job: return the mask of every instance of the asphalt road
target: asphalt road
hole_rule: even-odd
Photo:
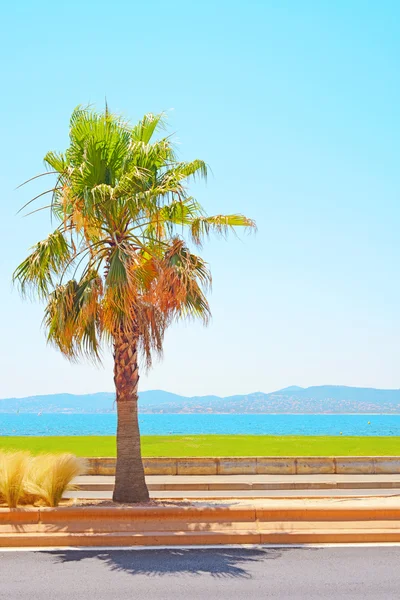
[[[143,599],[154,600],[257,599],[272,598],[276,600],[296,599],[307,600],[342,599],[357,600],[399,599],[400,595],[400,547],[333,547],[327,548],[290,548],[194,549],[114,551],[69,551],[0,553],[0,598],[10,600],[112,600]]]

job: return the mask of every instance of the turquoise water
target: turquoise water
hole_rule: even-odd
[[[202,414],[145,414],[140,416],[140,425],[142,434],[152,435],[183,434],[259,434],[282,435],[337,435],[341,432],[345,435],[370,436],[400,436],[400,415],[291,415],[275,414],[271,415],[261,414],[244,415]],[[39,436],[62,435],[114,435],[116,430],[116,414],[44,414],[40,416],[35,414],[0,414],[0,436],[11,435],[31,435]]]

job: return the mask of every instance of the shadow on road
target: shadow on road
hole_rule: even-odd
[[[262,549],[247,548],[229,549],[186,549],[179,548],[175,549],[143,550],[71,551],[57,551],[45,552],[49,555],[52,555],[57,563],[81,562],[87,560],[94,560],[103,562],[111,571],[125,572],[131,575],[139,575],[158,576],[176,574],[202,575],[207,574],[217,578],[252,578],[248,570],[252,563],[267,560],[275,560],[281,558],[284,553],[290,551],[290,548]]]

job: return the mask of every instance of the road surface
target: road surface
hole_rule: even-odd
[[[322,600],[326,599],[373,600],[397,600],[400,596],[400,546],[382,547],[272,548],[242,548],[151,550],[0,552],[0,598],[10,600],[120,600],[135,599],[162,600],[222,600],[241,599],[248,600],[270,598],[276,600]]]

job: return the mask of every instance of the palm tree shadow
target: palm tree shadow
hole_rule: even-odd
[[[138,575],[157,576],[172,575],[190,575],[194,576],[208,574],[216,578],[235,578],[250,579],[251,575],[248,569],[253,563],[266,560],[275,560],[281,558],[283,553],[290,549],[276,548],[263,549],[249,548],[234,548],[228,549],[221,547],[221,549],[188,549],[184,548],[152,550],[115,550],[56,551],[46,552],[54,557],[58,563],[80,562],[88,559],[101,561],[111,572],[124,572],[133,576]]]

